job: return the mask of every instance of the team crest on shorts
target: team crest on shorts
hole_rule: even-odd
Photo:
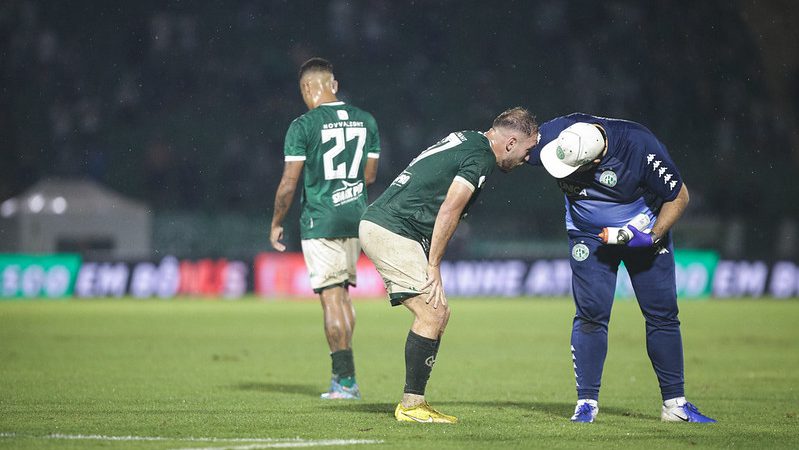
[[[586,245],[582,243],[577,243],[579,244],[574,245],[572,249],[572,256],[575,260],[579,262],[583,261],[587,259],[590,253],[589,249]]]
[[[607,170],[602,172],[599,179],[600,183],[609,187],[614,187],[617,183],[617,176],[615,172],[611,170]]]

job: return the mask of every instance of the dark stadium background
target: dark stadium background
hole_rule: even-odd
[[[274,194],[282,168],[282,140],[289,121],[305,111],[295,78],[299,63],[314,55],[332,60],[341,86],[341,98],[373,112],[380,127],[383,149],[374,197],[418,152],[453,129],[487,129],[493,117],[508,106],[523,105],[535,113],[540,122],[574,111],[631,119],[647,125],[665,142],[691,190],[691,205],[675,231],[681,247],[712,248],[728,258],[794,258],[797,250],[799,139],[799,34],[796,30],[799,9],[794,2],[774,0],[642,2],[546,1],[243,1],[6,1],[0,7],[0,201],[15,196],[40,180],[53,177],[90,178],[149,205],[154,212],[153,249],[183,257],[227,256],[246,258],[268,249],[268,226]],[[493,257],[522,253],[527,257],[563,256],[563,198],[543,169],[523,168],[508,176],[495,175],[451,248],[450,256]],[[297,204],[286,223],[290,248],[298,251]]]

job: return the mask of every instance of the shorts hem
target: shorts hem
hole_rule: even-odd
[[[323,291],[330,288],[338,287],[342,287],[346,289],[351,286],[355,287],[357,285],[356,284],[345,280],[341,282],[335,283],[317,288],[313,288],[313,292],[317,294],[319,294]]]
[[[420,292],[398,292],[389,294],[390,302],[392,306],[397,306],[409,298],[417,296],[421,294]]]

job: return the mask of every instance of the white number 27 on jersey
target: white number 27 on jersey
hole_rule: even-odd
[[[352,127],[348,128],[344,128],[322,129],[321,134],[322,144],[334,139],[334,146],[323,154],[325,180],[353,178],[358,178],[366,136],[366,128],[360,127]],[[346,147],[346,143],[357,138],[355,153],[348,172],[346,162],[341,162],[335,165],[334,158],[344,151]]]

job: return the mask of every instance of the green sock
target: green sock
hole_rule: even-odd
[[[355,383],[355,379],[354,375],[349,377],[340,377],[338,381],[340,385],[344,387],[351,388]]]
[[[346,387],[351,387],[354,383],[355,378],[354,362],[351,348],[331,353],[332,365],[332,372],[340,384]]]

